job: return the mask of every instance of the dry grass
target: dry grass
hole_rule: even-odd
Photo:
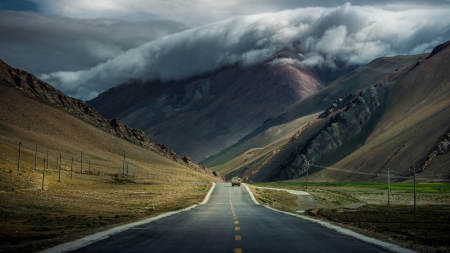
[[[165,212],[184,208],[200,202],[206,193],[209,185],[209,180],[194,173],[188,173],[187,169],[182,173],[170,175],[162,175],[158,178],[136,178],[132,176],[122,176],[122,180],[115,180],[111,174],[82,174],[78,172],[73,174],[73,179],[70,179],[70,171],[64,171],[58,183],[59,175],[57,170],[50,170],[46,172],[45,181],[45,190],[40,189],[42,181],[42,171],[33,169],[30,163],[22,163],[21,171],[17,171],[17,165],[3,162],[0,166],[1,187],[0,192],[0,223],[2,227],[0,234],[0,252],[33,252],[67,241],[73,240],[90,233],[120,224],[135,221]]]
[[[284,192],[269,190],[258,190],[257,186],[252,185],[250,189],[261,204],[266,204],[280,210],[293,212],[306,209],[306,215],[333,223],[365,235],[421,252],[448,252],[450,248],[450,237],[448,232],[450,228],[450,194],[448,190],[448,185],[443,185],[439,193],[425,187],[417,193],[417,213],[414,214],[412,192],[403,189],[392,190],[391,205],[387,206],[387,194],[385,190],[367,187],[321,186],[310,186],[308,192],[314,196],[315,202]],[[305,190],[302,185],[294,184],[290,185],[286,184],[278,187],[299,190]],[[270,183],[263,186],[277,187],[277,183]],[[364,204],[361,208],[353,204]]]
[[[0,150],[0,240],[0,252],[34,252],[102,230],[121,224],[135,221],[160,214],[160,213],[184,208],[200,202],[208,190],[211,181],[218,180],[180,165],[157,154],[111,135],[71,115],[65,111],[28,97],[18,90],[0,85]],[[125,149],[130,175],[113,175],[123,171],[123,153]],[[42,173],[48,148],[49,162],[45,177],[44,190],[42,190]],[[18,169],[18,142],[22,143],[21,148],[20,171]],[[37,160],[37,167],[35,170],[35,146],[38,145]],[[81,151],[83,151],[83,173],[81,173]],[[71,178],[71,159],[74,159],[72,179]],[[59,166],[63,167],[59,183]]]

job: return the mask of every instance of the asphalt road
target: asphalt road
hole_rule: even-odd
[[[387,252],[382,249],[337,232],[312,222],[271,210],[253,203],[249,194],[245,187],[231,187],[231,183],[218,183],[215,188],[208,203],[187,211],[139,226],[130,229],[75,251],[74,252],[202,252],[246,253],[255,252],[261,253],[270,252],[362,252],[366,253],[375,252]]]

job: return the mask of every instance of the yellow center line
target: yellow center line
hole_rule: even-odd
[[[234,253],[242,253],[242,249],[240,248],[235,248],[234,251]]]
[[[235,235],[235,241],[241,241],[241,236],[239,235]]]
[[[238,221],[234,221],[234,224],[239,224],[239,222]]]
[[[240,227],[235,227],[235,231],[240,231]]]

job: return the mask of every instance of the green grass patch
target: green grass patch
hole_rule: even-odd
[[[374,183],[352,182],[309,182],[307,187],[339,187],[362,188],[366,188],[386,190],[388,189],[387,183]],[[416,192],[429,193],[450,193],[450,183],[416,183]],[[252,183],[252,185],[262,187],[266,187],[283,188],[290,189],[305,190],[306,186],[306,182],[270,182],[266,183]],[[391,190],[403,191],[408,192],[413,192],[414,188],[414,183],[390,183]]]

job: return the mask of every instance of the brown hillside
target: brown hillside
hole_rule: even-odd
[[[421,176],[433,179],[442,178],[450,179],[450,162],[448,152],[448,144],[441,144],[448,142],[450,130],[450,46],[450,41],[436,48],[428,58],[420,61],[406,69],[392,74],[387,83],[391,90],[384,114],[367,140],[364,146],[333,166],[340,168],[350,168],[378,173],[383,173],[388,168],[393,169],[398,174],[408,176],[412,174],[408,169],[414,166],[421,171]],[[440,155],[435,159],[425,165],[432,153]],[[435,152],[439,147],[441,145],[441,152]]]
[[[81,101],[69,98],[51,87],[25,72],[13,69],[5,64],[0,64],[0,227],[0,252],[36,252],[55,245],[81,238],[87,235],[111,228],[118,225],[143,219],[163,213],[183,208],[199,203],[207,191],[209,182],[221,179],[202,167],[186,166],[191,161],[187,158],[179,158],[183,163],[173,159],[173,152],[165,146],[149,142],[146,136],[133,140],[140,131],[127,128],[116,120],[109,121],[101,117],[96,117],[97,113]],[[43,177],[44,161],[48,164]],[[124,163],[124,150],[126,157],[126,167]]]
[[[151,142],[148,137],[142,130],[130,128],[116,119],[107,119],[103,117],[93,108],[80,100],[69,97],[64,94],[50,85],[38,79],[34,76],[24,71],[12,68],[0,60],[0,75],[1,85],[22,91],[22,97],[25,93],[30,103],[34,103],[38,101],[51,107],[56,107],[78,118],[92,126],[120,138],[156,153],[172,160],[182,165],[190,167],[196,170],[205,172],[210,174],[213,173],[202,166],[195,165],[191,162],[190,158],[186,157],[182,158],[165,145]],[[45,121],[40,124],[35,124],[50,129],[58,129],[70,136],[75,136],[74,140],[92,140],[92,138],[87,138],[83,131],[79,131],[79,136],[73,132],[60,127],[61,125],[46,126]],[[33,110],[40,110],[29,116],[33,119],[44,120],[39,118],[48,116],[45,110],[37,109],[38,107],[33,106]],[[7,98],[1,100],[6,102],[3,109],[9,111],[18,111],[9,108],[16,106],[18,98],[10,103],[6,104]],[[22,122],[13,122],[9,127],[14,129],[16,124],[22,124]],[[26,111],[29,106],[25,102],[21,104]],[[13,91],[5,91],[4,95],[7,96]],[[20,93],[16,96],[20,97]],[[78,129],[74,127],[72,130]]]

